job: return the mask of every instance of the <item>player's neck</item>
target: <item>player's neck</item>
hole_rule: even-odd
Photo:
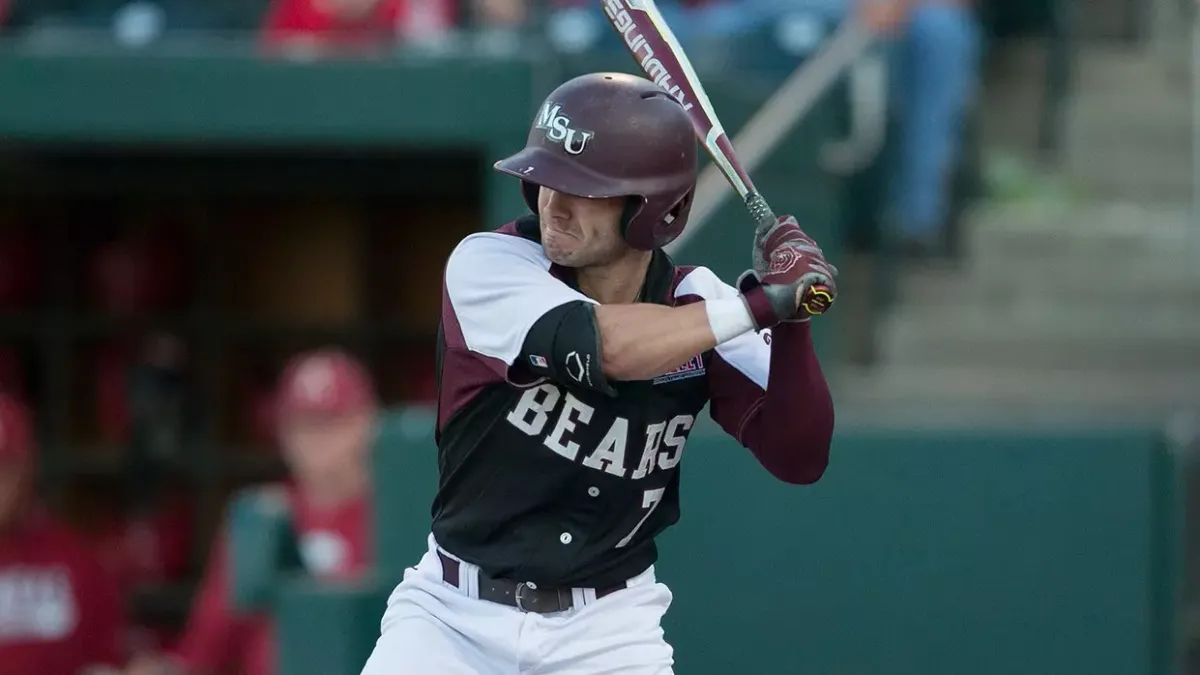
[[[639,251],[630,249],[625,255],[606,265],[584,267],[576,270],[576,281],[581,292],[602,304],[625,304],[637,302],[644,282],[652,255],[650,251]]]
[[[363,496],[367,489],[369,483],[365,471],[349,471],[343,474],[333,474],[325,475],[307,485],[302,486],[306,501],[314,507],[321,510],[335,509],[358,499]]]

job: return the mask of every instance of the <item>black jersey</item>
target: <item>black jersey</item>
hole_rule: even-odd
[[[440,480],[433,508],[433,533],[440,546],[494,576],[550,586],[605,587],[641,573],[656,561],[655,537],[679,518],[679,466],[696,417],[711,399],[711,415],[736,438],[761,405],[770,362],[770,331],[750,332],[649,381],[607,382],[603,375],[591,301],[572,285],[570,271],[551,264],[539,243],[537,217],[529,217],[492,232],[469,235],[455,248],[446,265],[439,360],[438,439]],[[655,251],[642,292],[642,301],[672,306],[709,299],[736,297],[737,291],[705,268],[675,266],[665,252]]]

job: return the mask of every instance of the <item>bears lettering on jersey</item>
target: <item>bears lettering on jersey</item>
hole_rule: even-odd
[[[629,419],[618,416],[614,417],[607,431],[598,445],[583,452],[579,443],[571,439],[575,432],[592,421],[595,409],[555,384],[546,383],[526,390],[505,417],[509,423],[530,437],[544,435],[542,444],[559,455],[589,468],[632,480],[642,479],[659,469],[674,469],[681,460],[688,433],[694,424],[695,417],[687,414],[675,415],[669,420],[648,424],[631,435]],[[628,463],[633,459],[626,450],[634,439],[643,440],[636,464]]]

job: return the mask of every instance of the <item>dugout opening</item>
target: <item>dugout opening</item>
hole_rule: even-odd
[[[150,336],[169,335],[187,348],[186,385],[195,401],[196,415],[179,423],[188,445],[165,477],[194,513],[186,570],[149,582],[135,592],[134,616],[150,624],[178,627],[206,556],[210,538],[229,492],[246,484],[280,476],[282,468],[263,429],[262,402],[286,357],[302,348],[337,344],[365,360],[386,405],[430,403],[442,267],[453,246],[466,234],[490,226],[484,214],[491,159],[473,150],[416,147],[346,148],[219,147],[190,145],[92,146],[42,144],[0,147],[0,328],[0,387],[18,391],[36,412],[42,449],[39,461],[40,492],[70,520],[101,539],[128,508],[127,457],[138,424],[126,399],[130,364]]]

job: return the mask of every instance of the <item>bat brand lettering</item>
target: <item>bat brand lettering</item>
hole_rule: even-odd
[[[653,48],[642,34],[638,32],[636,23],[627,8],[637,9],[637,3],[620,0],[605,0],[604,9],[634,56],[639,62],[649,78],[665,90],[687,110],[692,109],[692,103],[688,102],[682,89],[671,81],[671,76],[666,67],[656,55]]]
[[[536,127],[543,130],[546,138],[552,142],[561,144],[567,153],[573,155],[580,155],[594,136],[593,132],[576,129],[572,127],[569,117],[562,113],[560,105],[548,102],[543,105],[537,117]]]
[[[579,442],[573,440],[592,420],[596,409],[555,385],[547,383],[527,390],[506,417],[510,424],[528,436],[544,436],[542,445],[567,459],[581,463],[588,468],[633,480],[642,479],[656,471],[673,469],[679,464],[686,441],[694,422],[692,415],[678,415],[667,421],[645,424],[641,434],[630,434],[630,420],[616,415],[598,444],[589,451],[583,451]],[[642,444],[641,452],[633,451],[627,463],[627,447],[629,443]]]

